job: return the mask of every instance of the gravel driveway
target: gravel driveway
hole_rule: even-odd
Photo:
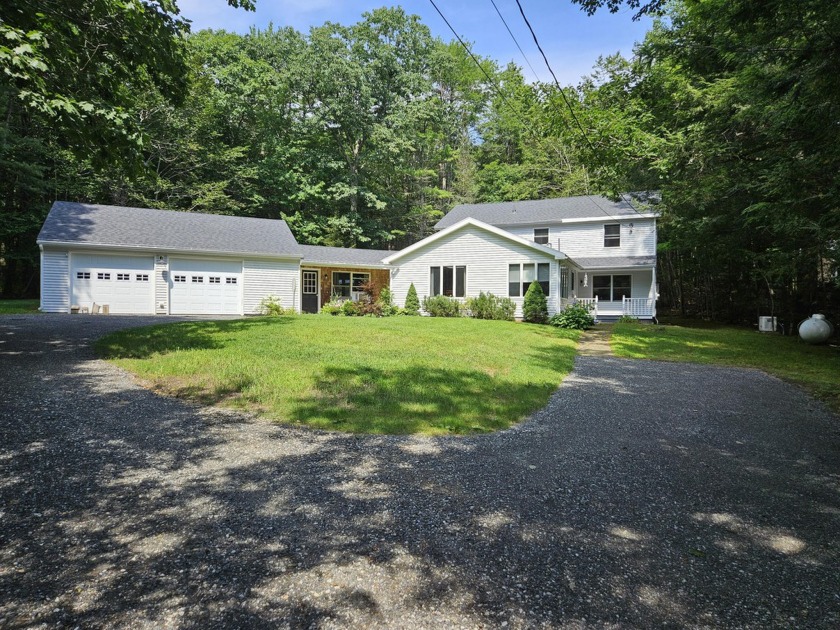
[[[356,437],[280,427],[231,413],[201,409],[145,392],[120,371],[94,358],[88,342],[109,330],[153,321],[145,318],[44,315],[2,317],[0,330],[0,628],[429,627],[826,627],[840,626],[840,420],[797,389],[756,371],[583,356],[547,408],[511,431],[475,438]]]

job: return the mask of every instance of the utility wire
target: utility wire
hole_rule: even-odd
[[[511,30],[508,24],[496,4],[495,0],[490,0],[495,10],[514,42],[529,68],[530,68],[536,80],[540,80],[538,75],[521,46]]]
[[[462,46],[472,59],[475,64],[481,71],[494,91],[511,110],[525,127],[529,127],[526,122],[522,119],[521,113],[514,108],[498,87],[495,81],[490,76],[473,53],[470,48],[453,27],[433,0],[429,0],[432,5]]]
[[[597,152],[578,119],[562,87],[559,82],[535,33],[527,17],[521,4],[520,0],[516,0],[520,13],[527,26],[542,57],[568,109],[582,136],[593,152]]]
[[[513,113],[522,125],[533,135],[535,139],[540,139],[535,129],[523,119],[521,113],[512,105],[499,88],[495,81],[487,72],[476,57],[470,48],[454,28],[438,6],[434,0],[429,0],[433,7],[464,49],[468,54],[472,60],[486,78],[489,84],[493,90],[501,99]],[[590,195],[585,195],[609,218],[617,221],[621,219],[613,215],[605,209]],[[548,61],[539,44],[533,31],[528,24],[530,30],[540,50],[547,65]],[[560,91],[574,118],[574,112],[560,87]],[[559,83],[549,65],[549,69],[555,81],[559,89]],[[578,121],[578,125],[588,143],[589,141]],[[639,212],[634,206],[625,200],[638,214]],[[590,142],[589,144],[593,151],[597,152]],[[520,11],[525,18],[520,4]],[[524,20],[528,23],[527,18]],[[517,0],[518,5],[520,0]],[[623,194],[621,199],[624,199]]]
[[[566,105],[581,135],[594,154],[600,154],[591,141],[588,135],[576,115],[573,108],[557,78],[555,72],[551,66],[534,30],[531,25],[525,13],[520,0],[516,0],[519,11],[528,28],[537,47]],[[623,193],[619,193],[620,197],[638,214],[642,213],[628,200]],[[593,198],[592,200],[602,211],[606,212]]]

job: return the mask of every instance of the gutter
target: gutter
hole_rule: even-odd
[[[91,243],[69,242],[42,240],[35,241],[42,250],[44,245],[78,250],[82,249],[105,250],[126,250],[134,252],[151,252],[177,256],[179,254],[196,254],[212,256],[230,256],[235,257],[276,259],[301,261],[302,256],[298,255],[261,252],[248,252],[213,250],[186,249],[188,248],[177,249],[161,247],[132,245]]]

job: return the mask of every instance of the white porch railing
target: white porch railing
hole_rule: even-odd
[[[598,317],[598,298],[560,298],[560,311],[573,304],[582,304],[589,307],[592,312],[593,317]]]
[[[622,309],[623,315],[635,317],[653,317],[654,313],[654,298],[632,298],[622,297]]]

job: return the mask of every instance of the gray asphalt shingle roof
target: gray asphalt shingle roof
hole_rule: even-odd
[[[199,252],[272,255],[283,257],[300,257],[300,248],[285,221],[152,209],[56,201],[53,205],[37,239],[39,243],[55,242]]]
[[[303,257],[302,264],[330,264],[359,266],[378,265],[385,266],[381,259],[396,252],[385,250],[372,250],[304,245],[299,245],[299,249]]]
[[[617,256],[615,257],[576,257],[572,260],[585,269],[610,268],[649,267],[656,266],[656,256]]]
[[[476,204],[461,204],[456,206],[435,225],[437,230],[443,229],[466,218],[471,217],[495,226],[507,226],[523,224],[551,223],[566,219],[600,218],[615,219],[638,215],[637,210],[625,201],[614,202],[602,196],[579,196],[539,200]]]

